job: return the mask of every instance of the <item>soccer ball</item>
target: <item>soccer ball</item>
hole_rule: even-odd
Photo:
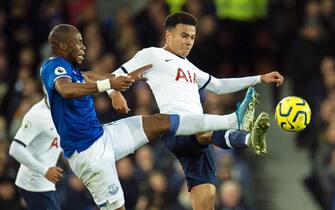
[[[311,110],[307,102],[303,99],[299,97],[295,96],[284,97],[277,105],[276,108],[275,117],[279,127],[286,131],[295,132],[300,131],[307,127],[311,120]]]

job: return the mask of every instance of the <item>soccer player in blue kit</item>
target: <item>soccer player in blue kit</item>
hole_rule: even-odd
[[[143,72],[151,68],[151,64],[146,65],[125,76],[117,76],[113,74],[103,74],[90,71],[82,72],[76,67],[84,61],[85,49],[82,37],[77,28],[71,25],[63,24],[54,27],[49,34],[49,42],[51,46],[52,56],[41,65],[41,78],[54,123],[61,140],[61,146],[73,172],[81,179],[92,195],[96,204],[101,209],[114,209],[121,210],[125,209],[123,192],[117,176],[115,161],[133,152],[143,145],[163,134],[176,135],[189,135],[201,132],[226,129],[233,127],[238,127],[239,121],[228,121],[232,116],[226,116],[199,114],[187,114],[183,115],[173,114],[158,114],[150,116],[136,116],[127,118],[107,124],[101,125],[96,116],[92,95],[112,88],[118,91],[124,91],[137,80],[147,80],[142,76]],[[268,118],[264,118],[256,127],[266,127],[254,132],[251,138],[263,139],[269,122]],[[247,111],[246,107],[238,112],[242,115]]]
[[[168,114],[202,114],[203,111],[200,100],[199,89],[207,90],[216,94],[222,94],[235,92],[247,88],[248,90],[244,101],[239,108],[244,110],[246,105],[252,103],[247,114],[252,114],[244,126],[238,127],[246,131],[251,132],[255,102],[255,90],[252,86],[259,83],[276,83],[279,87],[283,82],[283,76],[278,72],[274,71],[267,74],[240,78],[227,78],[219,79],[199,69],[186,58],[192,49],[195,40],[197,19],[191,14],[184,12],[178,12],[168,16],[165,21],[165,47],[150,47],[141,50],[131,59],[113,73],[119,74],[126,73],[131,73],[134,68],[148,63],[153,63],[153,70],[145,72],[144,76],[148,78],[147,82],[151,89],[161,113]],[[214,209],[214,205],[216,177],[216,168],[213,153],[213,148],[210,143],[225,149],[234,148],[243,148],[250,147],[254,150],[256,154],[266,154],[266,144],[265,139],[257,138],[261,141],[249,141],[255,138],[248,138],[250,134],[240,131],[234,130],[223,130],[187,136],[179,136],[165,135],[162,139],[166,146],[176,157],[182,165],[186,178],[189,190],[191,194],[194,210],[210,210]],[[113,103],[114,109],[123,111],[128,110],[126,102],[120,93],[115,91],[110,93]],[[266,114],[261,114],[256,121],[256,128],[266,118]],[[229,115],[231,119],[236,118],[236,114],[234,113]],[[237,117],[242,121],[242,117],[237,111]]]

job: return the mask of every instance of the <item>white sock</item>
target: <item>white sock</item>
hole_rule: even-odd
[[[233,114],[223,115],[213,115],[207,114],[193,115],[187,114],[183,115],[179,115],[180,119],[179,126],[177,130],[176,135],[189,135],[198,133],[203,132],[220,130],[225,129],[237,129],[238,125],[236,113],[231,113]]]
[[[249,138],[251,134],[250,133],[246,135],[245,139],[245,143],[249,148]]]

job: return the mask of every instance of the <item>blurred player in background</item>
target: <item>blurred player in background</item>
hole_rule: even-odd
[[[230,126],[227,116],[196,114],[186,115],[168,114],[158,114],[150,116],[136,116],[127,118],[107,124],[101,125],[97,118],[92,95],[108,90],[112,88],[118,91],[123,91],[130,87],[136,80],[147,80],[142,75],[144,71],[150,69],[152,65],[146,65],[134,71],[127,76],[117,76],[108,73],[104,74],[91,71],[82,72],[76,67],[84,61],[85,48],[81,34],[75,26],[64,24],[54,26],[49,35],[49,41],[53,55],[41,65],[41,77],[53,120],[61,139],[60,145],[64,151],[64,156],[68,158],[71,169],[81,179],[92,195],[96,204],[102,209],[124,209],[124,196],[116,171],[115,161],[133,152],[143,145],[163,134],[178,135],[189,135],[200,132],[225,129],[231,127],[237,127],[239,122],[235,119]],[[261,132],[253,136],[263,138],[265,133]],[[264,119],[264,124],[268,124],[268,119]]]
[[[56,190],[55,185],[62,177],[63,169],[55,166],[61,152],[59,137],[52,119],[50,111],[47,106],[45,98],[44,98],[33,106],[25,115],[23,119],[22,124],[15,136],[13,141],[10,147],[9,154],[17,160],[21,164],[17,175],[15,184],[17,185],[24,199],[28,206],[29,210],[60,210],[60,202]]]
[[[197,20],[193,15],[185,12],[178,12],[167,17],[165,23],[165,34],[166,42],[163,48],[152,47],[141,50],[129,61],[124,64],[117,70],[113,73],[120,75],[130,73],[136,67],[149,63],[153,63],[153,70],[149,71],[144,74],[148,79],[148,83],[153,93],[161,113],[168,114],[203,114],[203,109],[200,100],[199,90],[203,89],[218,94],[232,93],[241,90],[259,83],[276,83],[279,87],[283,82],[283,76],[275,71],[267,74],[240,78],[218,79],[200,70],[186,59],[192,48],[195,40]],[[254,150],[256,154],[266,154],[266,145],[265,138],[253,138],[253,134],[248,133],[235,130],[222,130],[208,133],[200,133],[196,135],[188,136],[164,136],[163,140],[168,149],[173,153],[180,162],[183,167],[189,190],[192,196],[194,210],[210,210],[214,209],[214,204],[216,177],[216,168],[214,159],[212,146],[207,146],[211,143],[224,149],[231,148],[242,148],[250,146]],[[229,128],[239,129],[251,132],[253,127],[253,119],[256,102],[255,90],[252,86],[248,90],[245,98],[235,113],[230,114],[228,120],[230,125],[235,124],[232,122],[238,122],[238,126],[233,126]],[[126,101],[120,92],[114,91],[109,92],[112,99],[114,108],[119,111],[125,113],[129,110]],[[268,115],[263,112],[256,121],[256,127],[260,128],[257,135],[262,135],[268,127]],[[245,111],[247,118],[245,118]]]

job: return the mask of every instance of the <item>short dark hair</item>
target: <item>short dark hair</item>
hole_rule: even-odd
[[[69,39],[68,34],[71,32],[79,32],[77,28],[75,26],[68,24],[58,24],[60,25],[56,25],[50,32],[48,38],[49,43],[52,45],[56,44],[57,43],[69,41],[67,40]]]
[[[170,28],[175,28],[177,24],[184,24],[194,26],[198,25],[197,24],[197,18],[191,14],[186,12],[178,12],[176,13],[170,14],[165,20],[165,24],[164,26],[165,30],[172,29]]]

